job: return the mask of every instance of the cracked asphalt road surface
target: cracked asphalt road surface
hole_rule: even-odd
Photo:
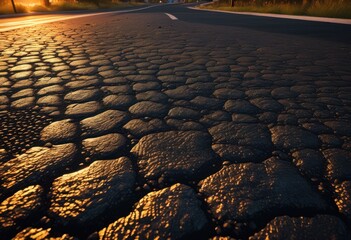
[[[131,13],[113,13],[41,24],[0,33],[0,234],[3,239],[163,239],[350,239],[351,211],[351,55],[351,26],[189,10],[185,5],[162,5]]]

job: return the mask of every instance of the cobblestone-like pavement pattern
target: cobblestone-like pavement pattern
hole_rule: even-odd
[[[349,44],[278,34],[269,34],[253,30],[178,22],[172,22],[160,14],[152,18],[150,13],[117,15],[94,20],[73,20],[29,27],[0,34],[0,237],[19,239],[111,239],[160,238],[267,239],[349,239],[351,218],[351,49]]]

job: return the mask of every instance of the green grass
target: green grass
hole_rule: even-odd
[[[268,3],[262,6],[256,5],[246,5],[239,2],[235,7],[231,7],[226,4],[212,4],[204,6],[201,6],[201,8],[210,9],[224,10],[228,11],[247,12],[272,13],[281,14],[296,15],[317,16],[321,17],[342,18],[351,18],[351,2],[348,3],[341,0],[326,0],[322,2],[317,1],[307,7],[301,4],[300,5],[296,4],[280,3],[272,4],[274,3]]]
[[[124,2],[120,2],[116,3],[100,3],[98,7],[95,3],[65,3],[54,5],[49,6],[51,7],[47,7],[40,5],[36,5],[29,8],[23,5],[18,4],[16,7],[18,13],[37,12],[61,11],[82,10],[86,10],[109,9],[118,9],[130,7],[135,6],[140,6],[145,5],[144,3],[132,2],[128,3]],[[10,14],[14,13],[13,10],[12,5],[8,4],[6,5],[2,5],[0,9],[0,14]]]
[[[338,5],[338,1],[334,2],[328,1],[323,4],[319,3],[317,3],[311,6],[307,11],[307,15],[316,16],[332,17],[345,18],[351,18],[351,3],[339,3]]]

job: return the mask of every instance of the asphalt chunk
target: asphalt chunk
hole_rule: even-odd
[[[12,191],[24,186],[34,184],[39,181],[43,181],[46,177],[51,177],[59,175],[62,170],[67,166],[74,163],[77,150],[76,146],[71,143],[67,143],[69,144],[55,145],[49,148],[47,147],[33,147],[17,157],[10,160],[1,165],[0,166],[0,174],[3,178],[1,185],[2,191]]]
[[[100,239],[123,238],[129,238],[133,239],[137,238],[144,239],[148,238],[155,239],[159,238],[164,239],[170,238],[179,239],[193,233],[195,233],[205,227],[207,220],[204,213],[201,209],[201,203],[197,198],[195,192],[188,186],[180,184],[175,184],[175,185],[155,192],[151,192],[141,199],[136,205],[133,211],[127,216],[119,219],[100,231],[99,234]]]
[[[341,240],[344,239],[348,239],[349,235],[346,227],[344,223],[338,218],[334,216],[324,215],[317,215],[314,217],[295,217],[283,216],[275,218],[265,226],[265,228],[260,231],[253,236],[249,238],[250,240],[279,239],[320,239],[329,238]]]
[[[79,171],[64,175],[56,179],[52,184],[50,196],[51,196],[49,214],[63,224],[67,225],[72,222],[82,225],[86,225],[93,224],[92,221],[104,215],[111,206],[117,206],[129,200],[133,192],[135,180],[135,173],[132,168],[132,165],[129,159],[125,157],[112,160],[99,160],[94,162],[89,166]]]
[[[325,211],[329,207],[322,198],[304,178],[299,173],[292,164],[276,159],[271,158],[261,163],[247,163],[233,164],[223,168],[218,172],[203,180],[200,184],[200,191],[204,196],[213,217],[218,220],[230,220],[242,222],[247,222],[256,218],[285,214],[289,214],[290,211]]]
[[[206,167],[213,163],[215,155],[211,148],[211,138],[209,134],[197,131],[170,131],[153,134],[150,134],[141,138],[137,145],[132,148],[131,153],[135,155],[137,159],[137,163],[141,174],[146,178],[154,179],[162,176],[166,177],[169,181],[185,178],[186,179],[196,179],[206,172]]]

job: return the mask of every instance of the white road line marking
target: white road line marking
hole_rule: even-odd
[[[303,16],[295,15],[275,14],[264,13],[246,12],[237,12],[220,10],[204,9],[202,9],[194,7],[188,7],[188,9],[204,11],[217,12],[233,14],[244,15],[258,16],[267,17],[277,18],[286,19],[290,19],[307,21],[322,22],[330,23],[343,24],[351,25],[351,20],[349,19],[328,18],[324,17]]]
[[[172,20],[178,20],[178,18],[171,14],[167,13],[164,13]]]
[[[28,23],[23,24],[23,19],[22,21],[18,21],[19,26],[13,26],[9,27],[5,26],[9,23],[5,24],[0,24],[0,32],[3,32],[21,28],[25,27],[54,22],[61,21],[78,18],[94,16],[118,13],[125,13],[139,11],[154,7],[161,6],[159,5],[152,5],[154,6],[150,6],[142,8],[128,10],[124,10],[107,12],[95,13],[83,14],[72,16],[66,16],[58,17],[54,16],[50,19],[45,18],[41,19],[30,20],[33,21]]]

